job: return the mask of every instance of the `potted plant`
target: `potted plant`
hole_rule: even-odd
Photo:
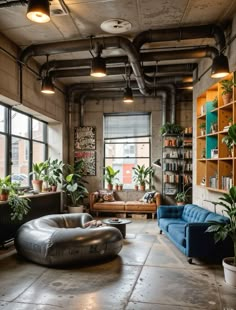
[[[231,157],[232,155],[233,147],[233,143],[234,145],[232,137],[228,135],[225,135],[222,139],[222,143],[225,143],[229,152],[229,155],[227,155]]]
[[[33,179],[34,178],[32,181],[33,189],[37,192],[42,192],[42,187],[43,181],[45,177],[47,169],[48,169],[48,164],[46,160],[45,162],[33,163],[32,172],[29,173],[29,175],[33,175]]]
[[[183,131],[183,127],[177,124],[167,122],[161,126],[160,131],[162,135],[167,134],[179,134]]]
[[[145,188],[146,184],[151,184],[150,179],[153,175],[154,171],[152,167],[147,167],[146,169],[145,165],[137,165],[137,166],[132,168],[134,173],[133,178],[133,179],[137,185],[138,183],[140,187],[140,190],[145,191]]]
[[[225,282],[231,285],[236,287],[236,186],[232,186],[228,193],[224,193],[219,199],[220,200],[218,204],[224,207],[223,212],[227,213],[228,222],[216,222],[212,221],[211,223],[212,225],[208,227],[207,232],[214,232],[215,242],[226,239],[226,237],[230,237],[233,243],[234,251],[234,257],[223,258],[223,266],[224,270]]]
[[[84,160],[79,160],[81,161],[76,162],[74,166],[68,165],[66,167],[67,171],[68,169],[69,174],[67,174],[64,180],[64,184],[63,187],[65,191],[66,195],[67,202],[67,206],[70,213],[79,213],[83,212],[84,207],[83,202],[84,204],[84,198],[88,196],[88,191],[86,187],[85,188],[85,183],[87,183],[83,178]]]
[[[217,108],[218,106],[218,100],[217,96],[213,99],[212,104],[213,109]]]
[[[232,125],[233,119],[234,118],[230,117],[228,119],[228,125],[231,126]]]
[[[7,201],[8,199],[9,194],[11,189],[11,176],[9,175],[4,178],[0,178],[0,201]]]
[[[188,193],[191,189],[193,187],[188,187],[185,191],[183,188],[183,191],[176,194],[175,198],[177,205],[184,205],[189,200],[190,196]]]
[[[234,84],[233,79],[228,79],[230,80],[225,79],[225,80],[220,81],[222,91],[221,96],[222,94],[223,103],[226,104],[230,102],[232,98],[233,86],[235,86],[235,82]]]
[[[104,178],[106,180],[107,184],[108,190],[112,190],[114,181],[119,179],[115,178],[116,176],[120,171],[121,170],[115,170],[110,166],[108,166],[103,169],[105,169],[105,173]]]
[[[30,210],[29,201],[30,201],[29,198],[25,197],[22,197],[15,193],[11,193],[9,196],[9,198],[8,202],[11,208],[11,214],[10,214],[12,222],[13,221],[22,221],[23,217],[28,214],[29,210]]]
[[[206,123],[205,122],[201,122],[199,126],[201,134],[201,135],[205,135],[206,133]]]
[[[120,183],[118,185],[118,191],[122,191],[123,189],[123,185],[124,184]]]
[[[47,171],[47,175],[46,180],[47,180],[51,191],[53,191],[53,192],[57,190],[58,182],[60,185],[62,181],[63,167],[64,165],[62,161],[61,160],[55,159],[54,160],[49,158],[47,161],[48,166]]]

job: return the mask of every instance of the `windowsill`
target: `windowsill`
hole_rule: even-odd
[[[44,192],[36,194],[28,193],[25,194],[20,196],[21,197],[30,198],[37,197],[41,196],[52,195],[60,193],[62,193],[62,191],[58,191],[54,192]],[[1,204],[5,204],[9,201],[0,201],[0,206]]]

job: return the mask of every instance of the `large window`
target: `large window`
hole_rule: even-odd
[[[29,186],[29,179],[28,175],[31,170],[32,164],[34,162],[40,162],[46,160],[47,156],[47,124],[44,122],[36,119],[29,115],[17,111],[0,103],[0,141],[1,145],[0,152],[0,177],[3,177],[9,174],[12,175],[12,181],[17,181],[21,182],[21,186]]]
[[[120,170],[117,182],[124,184],[125,189],[134,189],[133,178],[133,172],[132,167],[145,164],[145,168],[150,166],[150,114],[141,114],[136,114],[132,115],[128,114],[106,114],[104,117],[104,136],[105,158],[105,166],[111,165],[115,170]]]

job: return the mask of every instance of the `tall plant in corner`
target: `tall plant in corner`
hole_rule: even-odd
[[[224,207],[223,213],[226,213],[228,217],[228,221],[222,222],[218,222],[212,221],[206,232],[214,232],[215,241],[217,242],[221,240],[225,240],[229,236],[233,242],[234,252],[234,257],[224,258],[223,263],[225,274],[225,281],[231,285],[236,286],[236,186],[230,187],[229,193],[225,193],[218,199],[220,200],[218,204]],[[234,274],[232,280],[227,279],[227,275],[232,271]]]

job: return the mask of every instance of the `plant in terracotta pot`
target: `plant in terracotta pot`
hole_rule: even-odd
[[[33,189],[37,192],[42,192],[42,187],[43,181],[45,177],[48,168],[48,164],[46,160],[45,162],[33,163],[32,172],[29,173],[29,175],[33,175],[32,186],[33,184]]]
[[[224,206],[222,213],[226,213],[228,220],[224,222],[211,221],[211,226],[209,226],[206,232],[214,233],[215,243],[221,240],[225,240],[228,236],[233,241],[234,257],[223,258],[223,263],[225,279],[226,283],[236,287],[236,186],[230,187],[229,193],[225,193],[219,199],[218,205]]]
[[[228,79],[230,80],[225,79],[225,80],[220,81],[222,92],[223,93],[221,93],[224,104],[226,104],[230,102],[232,98],[233,88],[234,85],[235,87],[235,82],[234,84],[233,79]]]
[[[187,193],[192,189],[192,187],[188,187],[185,191],[184,189],[183,191],[176,194],[175,198],[177,205],[182,205],[186,204],[187,201],[188,203],[190,196],[191,198],[191,195]]]
[[[53,159],[55,160],[49,158],[47,161],[48,166],[47,170],[47,174],[46,179],[47,180],[51,190],[54,191],[58,190],[57,189],[58,184],[60,184],[62,183],[63,167],[64,165],[62,161],[57,159]]]
[[[232,126],[233,119],[234,118],[230,117],[228,119],[228,125],[231,126]]]
[[[145,165],[137,165],[137,166],[132,168],[134,173],[133,178],[133,179],[137,185],[138,183],[140,187],[140,190],[145,191],[146,184],[150,184],[151,182],[151,177],[153,176],[154,172],[153,168],[151,167],[147,167],[146,169]]]
[[[8,197],[12,187],[11,180],[11,176],[9,175],[4,178],[0,178],[0,201],[7,201],[8,199]]]
[[[104,168],[105,171],[104,178],[107,183],[108,190],[112,190],[114,182],[119,179],[116,178],[116,177],[120,171],[121,170],[114,170],[113,167],[109,166],[108,166]]]

